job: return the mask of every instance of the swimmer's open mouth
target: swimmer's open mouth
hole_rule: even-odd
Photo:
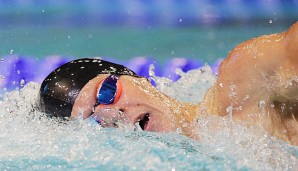
[[[144,113],[146,114],[141,115],[137,122],[138,125],[139,123],[139,127],[140,126],[142,130],[146,130],[147,127],[150,120],[150,114],[148,113]]]

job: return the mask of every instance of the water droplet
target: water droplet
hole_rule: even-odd
[[[20,86],[24,86],[25,84],[25,80],[23,79],[21,79],[20,84]]]
[[[46,12],[44,11],[46,10],[42,10],[42,13]]]
[[[242,110],[242,106],[240,106],[236,109],[239,110],[241,111]]]
[[[0,62],[4,62],[4,58],[1,58]]]
[[[68,36],[68,40],[69,39],[72,37]]]
[[[17,70],[17,71],[18,76],[21,72],[20,70]]]
[[[230,85],[230,88],[233,92],[236,88],[236,85]]]
[[[244,101],[250,98],[250,96],[249,95],[245,95],[244,100],[243,98]]]
[[[181,132],[182,134],[182,129],[181,128],[177,128],[176,131],[176,133],[180,134]]]
[[[11,49],[10,52],[10,54],[13,54],[13,51],[15,50]]]
[[[272,20],[269,20],[269,23],[272,24]]]
[[[182,19],[179,19],[180,24],[182,21]]]
[[[182,127],[187,127],[188,125],[186,122],[182,124]]]
[[[259,101],[258,107],[259,106],[260,108],[264,108],[265,106],[265,101]]]

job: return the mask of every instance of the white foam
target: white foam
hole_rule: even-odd
[[[290,145],[269,135],[259,127],[252,128],[248,128],[233,122],[231,118],[232,114],[225,117],[211,116],[201,116],[195,125],[194,135],[199,142],[214,150],[210,151],[210,155],[216,156],[220,154],[225,154],[229,156],[234,156],[237,160],[237,165],[242,166],[247,166],[253,169],[260,170],[298,170],[298,157],[297,148]],[[181,101],[196,103],[200,102],[203,98],[205,93],[216,80],[216,76],[212,75],[212,72],[209,66],[204,66],[204,67],[184,73],[180,70],[178,72],[181,77],[176,83],[166,78],[162,78],[154,76],[154,72],[151,71],[151,75],[156,82],[157,86],[157,89],[168,95]]]
[[[174,82],[168,78],[162,77],[158,77],[154,75],[154,71],[151,71],[155,68],[151,65],[150,77],[154,80],[156,84],[156,88],[160,91],[171,96],[172,97],[178,99],[179,101],[197,103],[201,101],[204,97],[206,91],[214,84],[216,80],[216,76],[212,75],[212,71],[210,66],[206,65],[202,67],[202,68],[191,70],[186,73],[184,73],[181,69],[177,69],[176,73],[182,77],[175,82]]]
[[[194,133],[199,138],[198,142],[176,134],[162,134],[139,131],[134,132],[114,129],[102,129],[79,118],[65,123],[56,119],[47,117],[36,109],[40,84],[29,82],[19,91],[6,92],[0,102],[0,169],[6,169],[10,167],[17,169],[42,169],[69,169],[73,168],[82,169],[94,168],[106,170],[118,169],[123,170],[199,170],[207,169],[214,170],[234,170],[248,168],[255,170],[297,170],[297,161],[298,152],[297,148],[263,133],[256,128],[248,128],[232,123],[229,118],[210,116],[201,117],[196,124]],[[160,78],[151,73],[157,84],[157,88],[161,91],[180,100],[195,103],[201,101],[206,91],[216,80],[209,67],[205,67],[185,73],[179,72],[182,77],[176,83],[164,78]],[[217,124],[219,129],[215,130],[209,129],[210,124]]]

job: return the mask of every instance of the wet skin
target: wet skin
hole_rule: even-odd
[[[185,135],[192,137],[192,126],[182,127],[182,124],[188,123],[190,125],[203,114],[226,116],[229,114],[228,109],[232,112],[232,117],[235,122],[239,121],[247,126],[261,126],[262,129],[277,137],[298,146],[298,125],[296,119],[298,115],[298,22],[287,31],[282,33],[262,36],[254,39],[249,40],[237,46],[231,51],[226,59],[221,63],[217,82],[212,86],[206,94],[204,99],[200,104],[194,105],[187,103],[182,103],[159,92],[144,78],[137,78],[129,76],[121,76],[119,80],[121,81],[123,88],[120,98],[115,104],[109,105],[109,108],[114,108],[119,110],[123,110],[133,123],[143,119],[148,115],[149,121],[142,127],[147,131],[165,132],[176,131],[179,127]],[[102,75],[93,79],[87,83],[80,93],[74,105],[72,112],[73,117],[79,116],[78,113],[82,113],[85,119],[89,116],[94,105],[97,85],[109,75]],[[99,105],[96,109],[96,111],[106,106]]]
[[[248,126],[260,126],[272,135],[289,142],[294,145],[298,145],[298,126],[296,118],[298,118],[298,26],[298,22],[287,31],[282,33],[270,35],[266,35],[246,41],[237,46],[230,52],[228,56],[221,64],[219,68],[219,74],[217,82],[207,93],[201,107],[205,106],[209,114],[217,114],[223,116],[228,115],[227,108],[232,109],[232,116],[234,121],[244,122]]]
[[[96,112],[103,108],[107,108],[116,109],[124,112],[128,117],[133,124],[141,120],[147,123],[141,123],[144,125],[140,125],[143,129],[147,131],[162,132],[172,132],[176,131],[179,126],[180,113],[183,109],[187,109],[192,108],[192,105],[185,103],[180,103],[176,100],[171,98],[170,97],[159,92],[153,87],[147,79],[143,78],[138,78],[124,75],[120,76],[119,80],[122,85],[122,91],[121,95],[119,99],[116,103],[108,105],[100,105],[95,108],[95,112]],[[101,75],[91,80],[84,86],[76,100],[71,114],[72,117],[77,117],[80,112],[84,118],[89,117],[92,111],[93,106],[96,100],[96,90],[99,83],[103,80],[109,76],[107,75]]]

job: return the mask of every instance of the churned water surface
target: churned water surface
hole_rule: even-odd
[[[179,131],[165,134],[140,131],[129,131],[107,128],[102,128],[81,119],[77,119],[66,122],[48,118],[36,110],[36,103],[40,84],[30,82],[21,89],[1,94],[0,107],[0,170],[54,170],[58,169],[65,170],[75,169],[80,170],[92,169],[105,170],[298,170],[298,152],[297,148],[257,130],[247,128],[233,123],[227,118],[221,118],[213,116],[207,116],[200,119],[197,124],[197,134],[200,140],[196,141],[179,134]],[[182,101],[187,101],[198,103],[203,97],[205,92],[216,80],[209,67],[206,66],[200,69],[192,70],[186,73],[178,71],[182,78],[176,82],[164,78],[154,77],[159,90]],[[217,131],[210,131],[207,127],[210,122],[221,124],[221,129]]]

